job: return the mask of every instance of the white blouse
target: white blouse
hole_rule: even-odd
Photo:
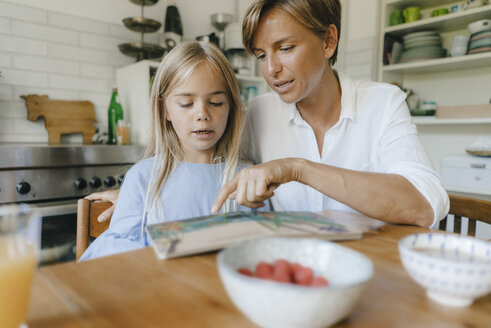
[[[426,152],[419,139],[417,130],[411,119],[405,100],[406,96],[398,87],[389,84],[365,81],[355,81],[343,74],[338,73],[342,91],[340,119],[325,135],[322,152],[320,155],[313,129],[301,116],[295,104],[286,104],[275,94],[268,94],[255,98],[251,103],[248,110],[247,134],[249,139],[249,157],[257,163],[288,157],[302,158],[315,162],[352,170],[396,174],[402,175],[411,182],[430,203],[434,212],[434,224],[440,220],[447,214],[449,207],[448,196]],[[272,203],[274,210],[281,211],[321,211],[327,209],[355,211],[349,207],[330,198],[310,187],[297,182],[291,182],[276,188]]]

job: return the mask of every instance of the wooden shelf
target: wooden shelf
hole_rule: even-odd
[[[419,125],[452,125],[473,124],[491,124],[491,118],[439,118],[432,116],[434,117],[412,117],[412,123]]]
[[[448,6],[449,0],[409,0],[411,1],[403,0],[388,0],[384,3],[387,5],[404,8],[406,7],[413,6],[418,6],[421,8],[430,8],[440,6]],[[460,3],[463,1],[456,0],[452,2],[455,3]]]
[[[440,71],[445,71],[478,67],[487,67],[491,66],[491,52],[487,52],[485,53],[474,54],[455,57],[449,57],[427,60],[418,61],[407,63],[396,64],[390,65],[386,65],[382,68],[384,72],[403,72],[426,73],[430,73]]]
[[[491,4],[489,4],[484,6],[470,9],[460,12],[434,17],[426,18],[413,22],[390,26],[385,27],[384,32],[399,36],[403,36],[409,33],[424,30],[433,30],[438,32],[445,31],[445,32],[459,30],[467,28],[467,25],[475,21],[483,19],[489,19],[491,16]],[[411,2],[404,1],[404,6],[408,6]]]

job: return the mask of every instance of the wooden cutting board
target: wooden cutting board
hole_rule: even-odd
[[[89,101],[73,101],[49,99],[47,95],[41,95],[29,94],[19,96],[25,100],[28,112],[27,119],[31,121],[37,121],[41,116],[44,117],[45,127],[48,132],[49,144],[60,144],[61,134],[72,134],[81,133],[83,136],[83,144],[92,144],[92,138],[96,131],[93,123],[97,121],[95,117],[94,105]]]

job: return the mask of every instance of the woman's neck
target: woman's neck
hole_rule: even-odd
[[[302,117],[312,128],[315,134],[320,154],[322,153],[323,141],[325,133],[338,122],[341,110],[341,87],[336,73],[330,67],[325,70],[325,73],[317,88],[308,96],[297,103],[296,105]]]
[[[331,68],[327,68],[325,73],[317,88],[308,96],[300,101],[296,104],[299,111],[303,118],[310,124],[313,122],[322,123],[324,125],[330,121],[334,121],[335,124],[339,118],[341,101],[341,91],[340,84],[335,72]]]

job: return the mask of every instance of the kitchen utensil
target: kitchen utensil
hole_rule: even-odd
[[[404,20],[406,23],[416,21],[420,19],[420,8],[416,6],[411,6],[413,7],[408,7],[403,10]]]
[[[20,97],[25,100],[28,114],[27,119],[31,121],[37,121],[41,116],[44,117],[45,128],[48,132],[49,138],[48,140],[50,144],[59,144],[61,140],[61,135],[66,134],[81,133],[83,136],[83,144],[92,144],[92,138],[95,133],[95,128],[93,123],[97,121],[95,117],[94,106],[90,101],[73,101],[49,99],[47,95],[32,95],[21,95]]]
[[[233,303],[250,319],[256,324],[262,327],[325,327],[333,324],[348,316],[355,308],[361,299],[373,275],[373,266],[370,260],[362,254],[343,246],[330,242],[317,239],[289,238],[270,237],[251,240],[226,248],[219,253],[217,259],[218,270],[224,287]],[[265,280],[238,274],[237,269],[243,267],[253,271],[257,264],[262,261],[272,263],[278,259],[284,259],[291,263],[295,262],[313,269],[314,276],[321,276],[329,281],[329,287],[313,287],[296,285]]]
[[[469,306],[477,298],[491,292],[491,243],[476,238],[460,235],[441,233],[424,233],[407,236],[399,241],[399,251],[402,262],[411,277],[419,284],[426,289],[427,296],[432,300],[447,306],[460,307]]]
[[[144,33],[150,33],[155,32],[160,28],[161,24],[154,20],[144,18],[143,14],[144,6],[149,5],[153,5],[159,1],[157,0],[129,0],[133,3],[141,5],[141,12],[140,16],[132,17],[123,19],[124,25],[130,30],[141,33],[140,42],[133,42],[123,43],[118,45],[119,50],[124,54],[128,56],[135,57],[137,62],[144,59],[161,58],[165,51],[166,50],[158,45],[144,42]]]
[[[404,22],[404,16],[402,11],[400,10],[395,10],[391,12],[389,23],[390,26],[396,25],[400,24]]]
[[[441,8],[433,10],[432,14],[430,15],[433,17],[444,15],[448,14],[449,12],[450,11],[446,8]]]
[[[479,20],[472,23],[471,23],[467,26],[469,31],[471,34],[472,35],[479,32],[491,30],[491,19],[482,19],[484,20]]]
[[[181,20],[180,15],[178,9],[175,5],[169,5],[166,9],[164,29],[164,33],[160,37],[159,45],[167,51],[169,51],[182,42],[183,33]]]
[[[154,20],[145,18],[140,16],[136,16],[138,17],[131,17],[123,19],[123,22],[125,26],[129,29],[133,31],[138,32],[148,33],[155,32],[161,27],[161,23],[158,22]]]
[[[228,25],[225,29],[225,50],[236,49],[244,49],[244,47],[242,43],[242,28],[241,24],[237,22],[233,22]]]
[[[118,47],[123,54],[136,58],[136,61],[147,59],[159,58],[163,56],[165,49],[157,45],[148,43],[136,42],[127,43],[119,44]]]
[[[246,91],[246,106],[248,106],[251,100],[256,97],[258,93],[257,86],[247,86]]]
[[[465,149],[468,154],[474,155],[476,156],[491,157],[491,137],[484,136],[480,136],[472,142],[472,144]]]
[[[432,101],[423,101],[420,107],[420,108],[410,110],[411,117],[412,116],[431,116],[435,115],[437,109],[437,105],[436,102]]]
[[[164,32],[173,32],[181,36],[183,36],[182,22],[181,21],[180,15],[178,9],[175,5],[169,5],[166,9],[165,21]]]
[[[461,56],[466,54],[467,52],[469,40],[469,36],[467,35],[454,35],[450,51],[450,55],[453,57]]]
[[[451,12],[454,13],[458,12],[458,10],[459,12],[461,7],[458,5],[453,5],[451,8]]]
[[[214,43],[218,48],[219,46],[219,39],[215,33],[210,33],[212,34],[204,35],[203,35],[196,37],[196,40],[205,42],[209,42]]]
[[[485,5],[489,3],[488,2],[487,0],[468,0],[466,4],[465,2],[465,9],[470,9],[480,7]]]
[[[231,49],[226,52],[226,55],[233,68],[236,73],[244,69],[250,70],[249,67],[249,63],[247,54],[244,49]]]
[[[155,4],[159,1],[157,0],[130,0],[130,2],[134,3],[134,4],[146,6],[150,5],[150,6]]]
[[[211,16],[211,22],[214,27],[217,28],[218,32],[219,39],[220,45],[220,49],[224,49],[225,43],[225,35],[224,31],[228,24],[232,22],[234,18],[233,15],[225,13],[216,13],[212,15]]]

